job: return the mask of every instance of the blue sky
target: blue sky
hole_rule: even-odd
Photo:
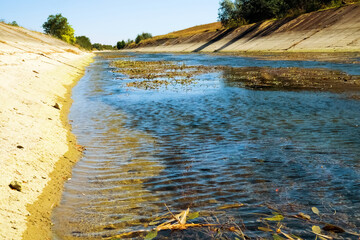
[[[114,45],[121,40],[134,39],[138,33],[147,32],[151,33],[155,36],[197,25],[209,23],[217,21],[217,14],[220,0],[116,0],[10,0],[0,0],[0,18],[8,22],[15,21],[21,26],[33,30],[42,31],[42,24],[46,21],[48,16],[52,14],[62,13],[73,27],[77,36],[85,35],[89,37],[93,43],[97,42]]]

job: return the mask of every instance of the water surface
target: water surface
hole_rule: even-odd
[[[73,132],[77,135],[79,144],[86,146],[85,155],[74,168],[72,179],[66,183],[61,204],[53,213],[54,239],[97,239],[146,228],[151,219],[167,212],[165,203],[176,213],[190,207],[192,211],[208,212],[226,204],[243,203],[247,208],[233,209],[225,214],[244,224],[251,232],[249,237],[267,236],[257,230],[259,214],[271,214],[270,210],[263,208],[264,203],[279,207],[293,206],[287,210],[295,214],[300,211],[311,215],[311,207],[316,206],[320,211],[331,215],[335,212],[334,223],[354,229],[360,226],[360,101],[347,98],[347,94],[304,91],[256,91],[237,87],[222,77],[221,73],[202,74],[196,85],[186,86],[171,86],[156,90],[144,90],[125,87],[125,83],[131,80],[119,73],[113,73],[109,64],[111,60],[97,57],[73,92],[74,103],[71,110],[70,118],[73,122]],[[185,63],[191,65],[207,65],[291,67],[322,67],[344,71],[350,74],[360,74],[360,69],[358,65],[302,61],[268,61],[239,57],[196,54],[134,54],[134,59],[144,61],[167,60]],[[289,223],[293,233],[306,237],[313,236],[301,226]],[[200,232],[187,239],[207,239],[208,235]],[[168,234],[168,238],[177,239],[184,237],[180,234]]]

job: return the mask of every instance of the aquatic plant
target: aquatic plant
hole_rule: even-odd
[[[139,61],[123,60],[113,61],[111,66],[116,67],[115,72],[119,72],[126,75],[131,79],[146,79],[128,83],[127,84],[128,87],[133,87],[145,89],[157,89],[162,86],[166,86],[170,84],[175,85],[187,85],[194,84],[196,80],[195,76],[209,72],[213,71],[217,68],[213,68],[202,66],[189,66],[183,63],[179,64],[169,61]]]
[[[352,76],[340,71],[325,69],[313,69],[290,67],[292,68],[281,68],[259,67],[245,67],[243,68],[228,68],[224,69],[223,76],[226,81],[226,83],[232,86],[236,86],[255,89],[266,89],[305,90],[318,90],[333,91],[360,90],[360,76]]]

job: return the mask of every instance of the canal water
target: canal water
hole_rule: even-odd
[[[87,147],[83,157],[74,167],[72,178],[67,181],[60,206],[55,209],[53,215],[53,239],[110,239],[123,233],[152,228],[151,223],[157,217],[167,213],[167,207],[175,213],[188,209],[200,214],[198,221],[204,221],[236,224],[251,238],[272,236],[257,227],[266,225],[262,219],[273,215],[277,208],[284,215],[293,215],[301,212],[316,220],[323,220],[353,231],[360,227],[360,101],[348,97],[348,93],[336,93],[309,91],[263,91],[240,88],[222,76],[221,72],[207,73],[199,76],[196,84],[181,86],[172,86],[151,90],[144,90],[127,87],[126,82],[131,81],[122,74],[114,72],[110,64],[114,60],[98,56],[73,91],[74,102],[69,115],[78,143]],[[351,74],[360,74],[360,65],[305,61],[268,61],[242,57],[199,54],[132,54],[131,60],[148,61],[166,60],[191,65],[217,66],[222,65],[239,67],[250,66],[324,68],[341,70]],[[157,238],[178,239],[210,239],[215,236],[209,229],[196,229],[186,233],[166,232]],[[282,222],[286,231],[307,238],[315,239],[310,225],[290,220]],[[312,212],[312,206],[320,210],[320,217]],[[236,239],[230,232],[225,239]],[[245,205],[234,208],[230,206],[240,203]]]

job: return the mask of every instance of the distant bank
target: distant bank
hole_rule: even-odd
[[[84,73],[84,69],[92,59],[92,55],[62,41],[49,36],[22,28],[0,23],[0,186],[0,239],[14,240],[25,239],[51,239],[51,211],[59,202],[64,181],[70,177],[72,165],[80,158],[80,147],[76,145],[75,137],[71,134],[67,116],[71,103],[70,96],[71,88]]]
[[[142,42],[132,50],[144,52],[255,52],[259,51],[280,52],[360,52],[360,2],[340,8],[331,9],[305,14],[295,17],[278,20],[271,20],[243,26],[233,29],[222,29],[220,23],[208,24],[191,28],[146,40]]]

